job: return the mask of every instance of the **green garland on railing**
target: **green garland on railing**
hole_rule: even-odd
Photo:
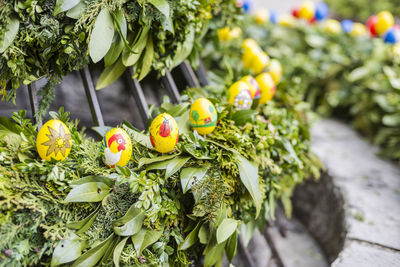
[[[40,107],[42,114],[46,111],[54,95],[48,93],[69,72],[80,69],[91,61],[97,62],[103,59],[105,67],[98,81],[97,90],[106,87],[121,76],[126,67],[132,67],[134,76],[140,80],[146,76],[149,71],[153,69],[163,73],[165,67],[172,68],[191,55],[195,61],[198,47],[193,40],[199,41],[207,28],[208,21],[216,14],[226,9],[230,12],[223,16],[234,17],[240,13],[233,0],[225,1],[219,0],[207,1],[181,0],[177,1],[165,0],[143,0],[137,1],[115,0],[30,0],[26,1],[15,0],[11,1],[2,1],[0,7],[0,99],[10,101],[15,100],[16,89],[23,84],[29,84],[42,78],[49,79],[47,89],[38,93],[45,98]]]
[[[203,89],[191,89],[178,106],[164,101],[157,112],[167,112],[176,118],[180,131],[180,140],[175,151],[170,154],[160,155],[151,148],[149,137],[137,131],[128,122],[122,125],[134,142],[132,157],[127,166],[110,169],[102,164],[101,142],[96,142],[77,130],[77,122],[70,122],[67,113],[60,111],[51,115],[65,122],[71,132],[73,143],[71,152],[67,159],[60,162],[40,160],[35,148],[36,129],[25,117],[25,112],[14,113],[12,122],[5,118],[0,118],[0,213],[0,265],[7,266],[72,263],[76,266],[92,266],[96,264],[140,266],[187,266],[204,255],[204,266],[212,266],[221,261],[224,250],[230,260],[235,255],[239,230],[245,240],[249,239],[256,225],[262,228],[267,220],[273,218],[277,198],[281,198],[290,214],[290,196],[294,186],[313,174],[316,178],[319,174],[320,162],[310,151],[308,124],[305,118],[309,108],[301,102],[291,103],[280,97],[255,111],[235,111],[232,106],[210,97],[218,112],[218,125],[212,134],[203,137],[190,130],[188,122],[190,102],[201,95],[208,95]],[[90,202],[80,202],[83,197]],[[218,88],[209,87],[216,93]],[[95,195],[92,201],[90,195]]]
[[[325,31],[324,24],[312,26],[299,20],[286,27],[267,23],[263,25],[252,24],[253,18],[248,17],[243,25],[244,37],[254,38],[270,55],[279,59],[284,67],[284,94],[307,101],[318,113],[327,116],[331,115],[348,120],[364,135],[382,148],[381,154],[389,158],[400,159],[400,45],[385,44],[380,38],[373,39],[367,36],[354,37],[344,33],[335,34]],[[212,49],[206,50],[205,55],[210,59],[214,58],[213,62],[221,62],[216,70],[218,72],[222,69],[232,69],[235,78],[243,76],[243,65],[240,61],[241,52],[240,47],[240,40],[231,41],[229,49],[221,49],[222,53],[211,53]]]

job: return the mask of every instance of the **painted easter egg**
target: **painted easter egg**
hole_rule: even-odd
[[[195,100],[191,106],[189,117],[190,124],[192,128],[196,130],[200,134],[205,135],[211,133],[215,129],[218,117],[217,112],[214,106],[208,99],[204,98],[199,98]]]
[[[366,35],[366,29],[365,25],[361,24],[363,23],[356,23],[358,22],[354,23],[352,31],[350,33],[351,36],[361,36]]]
[[[228,27],[223,27],[225,28],[218,29],[217,33],[218,37],[221,42],[225,42],[229,40],[230,38],[229,33],[230,35],[230,28]]]
[[[375,25],[375,30],[378,35],[380,35],[384,33],[390,28],[394,25],[394,19],[392,14],[388,11],[382,11],[377,14],[378,19]]]
[[[315,6],[313,2],[311,1],[305,1],[301,6],[298,13],[299,17],[307,20],[311,20],[314,16],[315,12]]]
[[[296,7],[292,9],[291,13],[293,17],[298,18],[299,18],[299,9],[300,8]]]
[[[71,134],[69,130],[65,124],[61,121],[56,119],[52,119],[45,123],[39,131],[36,140],[36,145],[37,151],[40,157],[45,160],[49,161],[53,159],[60,161],[64,160],[69,154],[72,146],[72,141]]]
[[[288,14],[283,14],[278,17],[278,23],[280,26],[287,27],[293,26],[295,21],[294,20],[293,16],[292,16]]]
[[[244,50],[249,49],[254,49],[259,48],[259,46],[257,42],[254,39],[248,38],[244,40],[242,44],[242,47]]]
[[[259,104],[264,104],[272,99],[275,94],[276,89],[276,85],[271,75],[270,74],[265,72],[257,76],[256,79],[260,87],[260,94],[261,92]]]
[[[283,74],[282,67],[278,59],[273,59],[271,60],[270,61],[267,69],[268,71],[272,77],[276,85],[279,84],[280,81]]]
[[[126,131],[120,128],[114,128],[109,131],[106,134],[103,138],[101,152],[103,156],[103,160],[104,164],[111,168],[113,168],[117,165],[122,167],[126,165],[129,161],[131,157],[132,153],[132,143],[130,138]]]
[[[241,60],[242,60],[244,67],[248,69],[252,67],[254,60],[254,59],[258,54],[262,52],[262,51],[258,45],[256,46],[251,46],[247,48],[244,48],[244,52],[243,52]]]
[[[328,19],[328,21],[327,19],[323,25],[325,30],[325,31],[334,34],[339,34],[341,31],[341,26],[340,22],[334,19]]]
[[[244,77],[239,81],[242,81],[246,83],[249,87],[251,93],[251,97],[254,99],[256,99],[260,98],[260,88],[257,82],[253,76],[249,75],[248,75]]]
[[[270,17],[269,12],[268,10],[264,8],[261,8],[257,10],[254,15],[254,20],[255,18],[256,23],[261,25],[266,23],[268,22]]]
[[[268,65],[269,61],[270,60],[268,54],[263,51],[259,51],[261,52],[256,53],[253,58],[251,64],[250,69],[256,74],[258,74],[265,70],[265,69]]]
[[[391,27],[390,29],[386,31],[383,38],[385,43],[395,44],[399,42],[400,42],[400,29],[399,29],[395,27]]]
[[[179,139],[179,131],[178,126],[174,118],[170,115],[166,113],[162,113],[157,116],[152,122],[150,126],[150,140],[152,144],[156,151],[163,153],[167,153],[173,151]]]
[[[366,26],[368,30],[373,37],[377,35],[375,28],[376,24],[378,20],[378,16],[374,15],[373,15],[369,17],[366,23]]]
[[[322,2],[318,2],[320,3],[316,4],[315,15],[316,20],[319,21],[323,20],[323,19],[327,18],[327,17],[329,13],[329,9],[326,3]]]
[[[342,29],[345,33],[351,33],[353,29],[354,25],[353,21],[348,19],[344,19],[346,20],[341,21],[341,25]]]
[[[278,15],[276,11],[272,10],[270,10],[270,22],[273,24],[277,24]]]
[[[229,87],[227,98],[228,98],[228,102],[232,104],[238,109],[244,110],[250,108],[252,104],[252,100],[251,93],[249,86],[244,82],[242,81],[238,81],[231,85],[230,89]]]

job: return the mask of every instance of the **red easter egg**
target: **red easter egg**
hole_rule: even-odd
[[[375,37],[376,35],[376,33],[375,26],[378,20],[378,17],[375,15],[373,15],[369,17],[366,23],[366,26],[369,31],[371,34],[371,36]]]
[[[293,8],[292,11],[292,16],[296,18],[299,18],[299,8]]]

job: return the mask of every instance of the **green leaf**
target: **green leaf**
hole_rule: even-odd
[[[208,228],[207,228],[205,224],[204,224],[200,227],[198,235],[200,243],[203,244],[207,244],[210,238],[210,232]]]
[[[95,21],[93,30],[92,30],[90,39],[89,44],[89,54],[93,62],[95,63],[101,60],[107,53],[111,46],[114,34],[114,25],[111,16],[106,6],[100,12]]]
[[[186,162],[191,158],[189,157],[183,157],[179,156],[175,158],[171,160],[170,160],[169,164],[168,164],[166,169],[165,178],[167,178],[171,176],[181,168],[183,167]]]
[[[124,43],[121,38],[120,36],[117,36],[111,46],[104,58],[104,65],[106,68],[112,66],[118,59],[122,52],[124,47]]]
[[[122,9],[120,9],[112,14],[114,14],[113,18],[114,17],[115,22],[119,28],[121,32],[122,38],[126,38],[127,36],[127,24],[126,19],[124,13]]]
[[[251,239],[253,235],[255,228],[256,225],[254,220],[250,220],[249,222],[245,224],[243,222],[240,226],[240,232],[241,238],[245,247],[247,247],[247,246]]]
[[[97,263],[103,256],[107,250],[108,246],[112,243],[114,236],[114,234],[111,234],[108,238],[93,248],[92,248],[82,255],[76,260],[72,266],[75,267],[91,267],[96,265]]]
[[[138,81],[140,81],[150,72],[153,60],[154,53],[153,40],[151,34],[148,39],[144,56],[142,62],[142,64],[139,77],[138,76]]]
[[[6,30],[3,36],[1,36],[0,41],[0,53],[3,53],[12,43],[16,37],[18,33],[19,27],[20,22],[19,22],[18,18],[12,17],[9,23],[6,27]]]
[[[80,1],[80,2],[66,13],[66,16],[73,19],[79,19],[82,15],[86,8],[86,4],[82,1]]]
[[[140,231],[141,228],[143,224],[143,222],[145,218],[145,212],[138,208],[135,208],[133,204],[123,217],[113,222],[113,228],[115,233],[121,236],[130,236],[135,234]]]
[[[126,68],[122,63],[122,59],[120,58],[116,63],[111,66],[105,68],[102,72],[100,76],[96,86],[96,90],[99,90],[104,88],[116,81],[124,72]]]
[[[148,33],[150,29],[150,27],[146,26],[144,26],[140,32],[140,36],[137,41],[131,48],[135,53],[133,53],[125,49],[122,55],[122,61],[125,66],[131,66],[135,64],[139,59],[147,43]]]
[[[261,210],[262,200],[262,196],[259,185],[258,166],[252,163],[245,158],[239,154],[235,154],[236,160],[239,170],[241,180],[244,185],[249,192],[255,204],[256,208],[256,216],[257,218]]]
[[[189,117],[190,110],[186,110],[181,116],[177,118],[177,125],[178,123],[179,133],[181,135],[190,132],[190,128]]]
[[[139,232],[132,236],[132,242],[134,245],[137,255],[137,257],[139,257],[143,250],[154,243],[160,239],[163,233],[163,230],[147,230],[143,228],[139,231]]]
[[[248,110],[239,110],[235,112],[232,116],[232,120],[236,122],[234,123],[239,126],[241,126],[250,121],[254,120],[254,117],[257,112],[258,111],[250,109]]]
[[[173,158],[179,155],[180,154],[173,154],[171,155],[166,155],[160,156],[153,158],[141,158],[138,163],[138,168],[140,168],[145,165],[152,164],[152,163],[165,161]]]
[[[292,158],[296,161],[299,166],[303,166],[303,164],[298,157],[292,145],[289,140],[285,139],[283,139],[282,142],[285,148],[289,153]]]
[[[190,168],[185,168],[181,170],[180,176],[181,184],[183,192],[184,193],[186,193],[192,187],[194,180],[198,181],[203,179],[203,178],[207,172],[208,168],[204,167],[198,168],[192,167],[188,167]]]
[[[161,170],[166,169],[169,163],[175,159],[171,159],[169,160],[156,162],[148,165],[146,168],[146,171],[154,170],[156,169]]]
[[[202,223],[200,221],[196,226],[186,237],[184,241],[184,242],[181,243],[179,247],[179,250],[185,250],[189,248],[193,245],[198,241],[198,236],[199,230],[201,226]]]
[[[104,137],[108,131],[109,131],[114,128],[113,127],[107,126],[95,126],[90,128],[95,131],[95,132],[99,134],[100,137]]]
[[[118,267],[119,267],[120,257],[124,247],[129,237],[128,236],[124,238],[118,243],[118,244],[115,248],[113,254],[113,261],[115,266]]]
[[[383,124],[387,126],[394,127],[400,126],[400,113],[396,113],[394,114],[387,114],[383,116],[382,120]]]
[[[111,189],[110,187],[103,183],[95,182],[91,182],[87,183],[75,186],[68,194],[66,197],[65,202],[97,202],[103,200],[104,197],[108,194]]]
[[[139,132],[129,127],[128,127],[125,123],[123,128],[127,131],[134,141],[149,149],[154,149],[151,143],[150,138],[149,136]]]
[[[226,254],[229,261],[230,262],[232,262],[232,260],[236,254],[238,242],[237,237],[238,239],[238,235],[236,230],[229,238],[226,244],[225,249]]]
[[[108,265],[109,261],[109,260],[113,254],[113,252],[115,248],[118,244],[119,243],[121,238],[118,236],[114,238],[113,238],[112,242],[109,244],[101,260],[98,264],[100,266],[104,266]]]
[[[218,263],[220,263],[222,259],[225,246],[225,243],[221,243],[223,244],[217,244],[211,248],[205,256],[204,259],[204,267],[210,267],[216,265],[218,266]]]
[[[189,31],[183,44],[178,44],[178,46],[177,50],[173,59],[172,68],[173,68],[178,65],[182,62],[188,57],[192,50],[194,42],[195,34],[195,30],[192,26],[191,28],[190,26]]]
[[[75,260],[81,256],[82,249],[84,248],[85,242],[83,242],[74,234],[73,234],[67,239],[61,240],[57,245],[54,250],[52,257],[51,264],[51,266],[56,266],[74,261]]]
[[[18,125],[14,123],[9,119],[4,117],[0,117],[0,140],[5,138],[9,139],[6,141],[16,144],[20,143],[22,140],[21,136],[17,133],[21,133],[21,129]]]
[[[101,205],[97,205],[99,206],[88,216],[82,220],[74,222],[69,223],[66,225],[68,228],[78,230],[77,232],[76,230],[76,234],[80,235],[79,234],[83,233],[88,230],[93,223],[97,216],[100,210]]]
[[[158,9],[166,18],[168,21],[170,13],[170,8],[168,2],[165,0],[149,0],[148,2]]]
[[[161,107],[165,109],[165,111],[173,117],[177,117],[188,111],[190,112],[190,110],[188,108],[190,104],[186,102],[187,103],[176,104],[172,104],[167,102],[162,104]]]
[[[68,10],[72,8],[77,5],[80,1],[81,0],[57,0],[53,15],[55,16],[60,13]]]
[[[234,219],[229,218],[225,218],[219,226],[218,225],[217,232],[217,236],[216,234],[217,239],[217,243],[219,244],[227,240],[236,230],[238,225],[238,221]]]
[[[97,175],[90,175],[92,176],[87,176],[70,183],[69,185],[72,187],[73,187],[87,183],[92,182],[104,183],[105,184],[109,187],[112,187],[115,183],[115,181],[109,177],[105,176]]]

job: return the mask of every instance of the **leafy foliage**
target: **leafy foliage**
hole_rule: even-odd
[[[292,97],[299,97],[309,102],[316,111],[325,116],[332,115],[348,120],[362,133],[376,144],[382,147],[382,154],[393,159],[400,159],[400,137],[399,133],[400,121],[400,75],[400,57],[390,45],[386,44],[380,39],[371,39],[366,36],[356,38],[345,34],[333,35],[325,32],[317,26],[313,27],[299,23],[292,27],[282,27],[274,25],[257,26],[253,25],[246,29],[248,35],[260,42],[269,52],[273,56],[279,58],[285,68],[285,80],[282,87],[287,88],[284,92]]]

